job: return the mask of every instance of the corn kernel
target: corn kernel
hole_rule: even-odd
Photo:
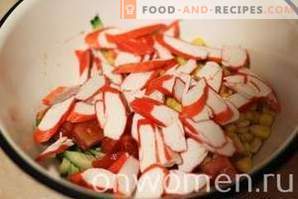
[[[174,110],[178,111],[176,112],[181,112],[182,110],[182,105],[173,98],[167,98],[166,103],[166,105]]]
[[[250,157],[245,157],[241,159],[237,161],[236,161],[235,165],[238,170],[242,172],[247,173],[251,170],[253,165],[252,160]]]
[[[249,127],[240,127],[242,128],[237,128],[236,132],[239,134],[244,134],[249,132]]]
[[[186,64],[187,61],[183,58],[181,57],[177,57],[176,59],[179,65],[183,65]]]
[[[236,134],[234,134],[229,138],[231,138],[236,148],[238,153],[241,154],[246,154],[246,151],[242,143],[239,138]]]
[[[255,154],[256,153],[258,152],[262,145],[262,140],[259,138],[255,137],[251,143],[250,144],[250,151]]]
[[[235,133],[237,128],[236,127],[234,124],[230,124],[228,125],[227,125],[224,127],[226,132],[229,133]]]
[[[109,64],[110,63],[112,66],[114,64],[115,60],[115,53],[112,51],[104,51],[103,54],[107,60]]]
[[[254,125],[250,127],[250,132],[256,136],[262,139],[266,139],[270,136],[271,130],[269,127],[265,126],[258,125]]]
[[[243,145],[245,149],[247,155],[250,156],[251,156],[251,147],[249,143],[247,142],[243,142]]]
[[[192,44],[200,46],[206,46],[206,43],[203,38],[199,37],[195,38],[192,42]]]
[[[240,128],[247,127],[250,125],[250,121],[248,120],[240,120],[242,121],[238,121],[236,125],[238,125],[236,126]]]
[[[267,126],[272,126],[274,119],[274,118],[271,114],[267,113],[262,113],[260,116],[259,121],[260,125]]]
[[[254,136],[250,133],[243,133],[239,135],[240,138],[242,142],[249,142],[253,140]]]

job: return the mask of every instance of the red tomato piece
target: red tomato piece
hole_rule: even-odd
[[[210,161],[202,165],[201,166],[202,171],[208,175],[210,175],[213,179],[220,174],[226,174],[230,176],[232,178],[234,178],[236,173],[237,173],[236,170],[228,158],[224,156],[217,156]]]
[[[111,153],[116,150],[114,148],[116,147],[117,141],[107,137],[106,137],[102,140],[101,145],[101,149],[103,153]]]
[[[81,149],[86,150],[95,145],[100,143],[102,140],[104,136],[103,135],[102,128],[101,130],[97,121],[89,121],[87,122],[74,124],[73,131],[72,135],[74,140],[79,146]]]
[[[92,163],[93,167],[98,168],[108,169],[108,168],[124,154],[126,153],[122,152],[115,152],[117,153],[112,153],[106,154],[103,158],[95,160]]]

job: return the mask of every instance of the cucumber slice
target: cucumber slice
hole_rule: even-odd
[[[72,164],[71,163],[68,159],[64,158],[63,159],[59,167],[59,173],[64,176],[65,175],[67,175],[70,168]]]
[[[88,153],[88,154],[92,155],[97,159],[101,159],[99,158],[103,157],[104,154],[101,152],[101,148],[93,148],[95,149],[91,149],[87,151]]]
[[[92,161],[95,159],[94,156],[85,154],[80,152],[74,151],[65,151],[63,154],[66,159],[67,159],[73,164],[77,167],[78,167],[80,171],[83,171],[92,167]]]
[[[71,164],[69,170],[68,171],[68,175],[71,175],[75,173],[80,172],[80,169],[78,168],[73,164]]]

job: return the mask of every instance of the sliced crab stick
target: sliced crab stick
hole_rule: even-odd
[[[77,102],[74,106],[73,110],[72,110],[67,118],[67,121],[74,123],[78,123],[88,121],[96,118],[95,108],[94,105],[91,105],[84,102]]]
[[[227,46],[223,48],[222,57],[222,63],[224,66],[236,69],[241,67],[245,66],[248,61],[248,57],[247,52],[245,49],[239,47]]]
[[[201,164],[207,155],[208,153],[204,146],[197,141],[191,138],[188,138],[187,141],[187,149],[186,151],[181,153],[182,160],[183,160],[181,165],[178,166],[179,170],[186,172],[190,172],[195,168]]]
[[[165,27],[165,25],[161,24],[152,24],[154,25],[150,25],[143,27],[137,28],[129,31],[118,34],[107,34],[107,37],[108,41],[116,43],[119,43],[127,41],[129,39],[138,38],[144,36],[149,35]]]
[[[97,93],[97,92],[105,86],[106,82],[104,76],[99,75],[95,75],[84,84],[81,87],[79,91],[76,96],[76,99],[84,101],[87,100]]]
[[[126,160],[122,165],[116,176],[116,184],[114,189],[116,194],[119,194],[126,197],[131,196],[136,188],[137,184],[137,182],[136,180],[138,176],[139,170],[139,161],[133,157],[131,156],[126,159]]]
[[[179,119],[177,119],[177,121],[172,123],[170,126],[162,128],[162,132],[165,143],[170,149],[176,152],[181,152],[185,151],[187,147],[184,133],[183,125]]]
[[[183,106],[182,110],[181,117],[188,117],[190,118],[196,115],[202,111],[206,103],[208,96],[208,88],[205,80],[203,79],[202,79],[193,86],[182,98],[182,106]]]
[[[67,138],[68,137],[61,137],[57,140],[43,151],[42,153],[37,156],[36,161],[41,161],[47,158],[49,158],[58,154],[62,153],[70,147],[74,145],[73,141],[72,140]]]
[[[190,43],[184,41],[177,38],[172,37],[160,34],[156,36],[156,38],[159,43],[170,51],[174,54],[182,57],[186,59],[192,59],[203,60],[207,59],[208,53],[208,51],[203,47],[194,45]]]
[[[139,154],[140,166],[140,168],[141,172],[145,171],[147,168],[154,164],[158,163],[157,155],[157,151],[155,133],[155,128],[149,123],[142,123],[147,120],[139,120],[138,125]]]
[[[34,133],[34,138],[37,143],[42,143],[46,142],[55,135],[60,127],[65,121],[75,101],[74,97],[64,100],[66,101],[54,105],[48,110],[42,119],[35,132]]]
[[[201,78],[205,78],[207,82],[208,85],[217,92],[219,92],[220,89],[222,84],[223,79],[223,69],[215,62],[207,62],[205,66],[197,73],[197,76]]]
[[[139,179],[136,193],[135,198],[160,198],[163,194],[165,192],[164,187],[164,180],[168,174],[168,170],[158,165],[153,165],[145,171],[144,172]]]
[[[104,94],[104,102],[103,100],[104,106],[105,121],[104,126],[104,134],[105,136],[115,140],[118,140],[121,136],[124,133],[127,122],[128,116],[127,118],[127,113],[126,106],[121,96],[121,93],[117,92],[105,91]]]
[[[146,72],[156,70],[162,68],[169,68],[174,66],[175,64],[176,66],[176,61],[173,59],[169,59],[165,60],[155,60],[147,61],[139,63],[126,64],[118,66],[114,71],[114,72],[118,74],[127,73],[133,73]]]
[[[166,106],[159,102],[158,101],[147,98],[141,98],[133,101],[131,104],[132,109],[144,117],[147,118],[158,125],[163,126],[168,126],[175,122],[178,117],[178,113],[175,111]]]

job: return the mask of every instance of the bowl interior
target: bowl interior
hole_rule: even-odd
[[[84,33],[91,30],[89,20],[97,14],[101,16],[105,25],[125,27],[155,22],[147,20],[120,20],[120,1],[108,1],[88,0],[88,4],[81,0],[46,0],[42,1],[32,0],[26,0],[18,7],[1,28],[0,35],[0,100],[1,104],[0,115],[0,128],[3,133],[16,149],[36,167],[40,169],[32,160],[41,149],[33,143],[32,134],[35,114],[38,109],[41,98],[51,89],[59,85],[72,85],[78,82],[78,69],[74,50],[84,48]],[[260,152],[255,157],[255,169],[270,161],[293,134],[298,122],[297,90],[298,76],[298,61],[297,57],[298,51],[297,39],[298,33],[298,25],[295,21],[277,20],[194,20],[190,21],[182,21],[182,37],[188,41],[197,36],[203,37],[210,46],[233,45],[240,45],[248,49],[251,59],[251,66],[254,71],[266,79],[276,91],[282,106],[282,110],[275,123],[272,135],[265,143]]]

